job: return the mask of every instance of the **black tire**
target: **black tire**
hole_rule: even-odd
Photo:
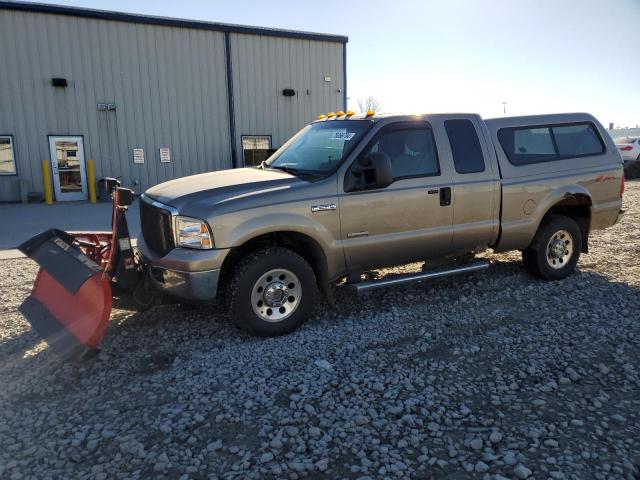
[[[275,336],[287,333],[299,327],[311,314],[318,298],[318,289],[315,274],[306,260],[294,252],[283,247],[271,247],[262,250],[250,253],[236,265],[228,290],[228,303],[233,322],[241,329],[255,335],[265,337]],[[254,287],[259,280],[267,273],[276,269],[284,269],[294,274],[300,282],[301,293],[296,307],[290,315],[278,321],[267,321],[254,312],[252,296]]]
[[[547,280],[561,280],[574,272],[582,249],[582,234],[580,228],[574,220],[568,217],[553,215],[544,220],[540,226],[530,246],[522,252],[523,260],[525,266],[530,273],[535,276]],[[548,258],[548,246],[553,237],[560,231],[564,231],[570,234],[571,238],[562,240],[572,242],[570,255],[566,258],[556,260],[556,269],[549,263],[555,260],[551,257]]]

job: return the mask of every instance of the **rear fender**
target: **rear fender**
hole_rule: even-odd
[[[576,184],[568,184],[548,192],[535,206],[532,212],[525,216],[509,219],[501,218],[501,233],[499,241],[494,250],[498,252],[502,252],[527,248],[531,243],[541,223],[547,214],[555,207],[564,205],[568,206],[575,205],[588,205],[590,219],[592,200],[590,192],[583,186]],[[588,235],[589,224],[583,230],[584,236]],[[587,242],[582,242],[586,246]]]
[[[581,230],[583,234],[583,248],[586,249],[589,230],[589,220],[591,216],[592,198],[590,193],[585,187],[576,184],[572,184],[557,189],[551,192],[545,197],[536,210],[535,217],[535,227],[531,232],[526,246],[530,245],[542,222],[553,210],[559,207],[584,206],[588,208],[589,213],[585,223],[580,225]]]

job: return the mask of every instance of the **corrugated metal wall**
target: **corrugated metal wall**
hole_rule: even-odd
[[[231,166],[227,97],[224,32],[138,24],[27,12],[0,11],[0,42],[3,52],[0,70],[0,134],[13,134],[20,177],[28,179],[30,191],[42,191],[40,160],[49,158],[48,135],[83,135],[86,158],[96,161],[97,176],[121,175],[127,184],[139,181],[138,191],[168,179]],[[14,177],[0,176],[0,201],[15,200]],[[132,148],[145,148],[145,164],[133,164]],[[159,163],[159,148],[171,148],[171,163]],[[116,103],[116,112],[97,111],[98,102]],[[67,78],[69,86],[65,88],[51,86],[51,77]]]
[[[272,134],[272,147],[279,147],[304,125],[316,119],[317,115],[332,110],[336,111],[344,108],[343,43],[298,39],[279,38],[233,33],[231,37],[232,64],[236,137],[236,149],[240,163],[242,155],[241,135]],[[281,92],[287,88],[293,88],[297,95],[287,98]],[[325,77],[331,77],[331,82],[325,82]]]
[[[233,79],[236,159],[242,165],[241,135],[272,135],[272,147],[278,147],[319,113],[344,108],[344,45],[339,41],[277,37],[264,34],[240,33],[48,13],[0,9],[0,44],[3,48],[0,69],[0,135],[13,135],[17,160],[18,176],[0,176],[0,201],[19,201],[18,178],[27,180],[29,191],[42,192],[41,160],[49,158],[48,135],[71,135],[84,137],[85,158],[95,160],[97,178],[104,176],[122,176],[124,184],[139,192],[162,181],[192,174],[232,167],[227,76],[226,35],[229,39]],[[134,164],[133,148],[144,148],[145,164]],[[160,163],[159,148],[171,148],[171,163]],[[67,78],[69,85],[65,88],[51,86],[53,77]],[[116,111],[98,111],[97,103],[115,103]],[[281,91],[292,87],[296,92],[295,97],[284,97]]]

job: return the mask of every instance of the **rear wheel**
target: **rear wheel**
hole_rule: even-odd
[[[229,297],[230,309],[234,323],[242,329],[258,336],[273,336],[290,332],[302,324],[310,315],[319,296],[314,272],[303,258],[292,251],[281,247],[273,247],[250,254],[238,263],[229,288]]]
[[[537,232],[531,245],[523,251],[523,261],[526,268],[533,275],[548,280],[557,280],[562,279],[574,272],[582,247],[582,235],[579,227],[573,219],[563,216],[551,216],[542,223]]]

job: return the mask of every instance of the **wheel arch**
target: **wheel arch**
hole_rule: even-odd
[[[583,187],[576,185],[561,192],[556,191],[549,197],[540,210],[544,212],[540,217],[535,231],[537,232],[542,224],[551,216],[556,215],[566,216],[573,219],[578,225],[580,229],[582,237],[582,253],[588,253],[588,240],[591,223],[591,212],[593,203],[590,193]]]
[[[246,240],[242,243],[231,248],[221,267],[221,281],[225,284],[229,284],[228,280],[232,274],[237,263],[249,253],[273,246],[279,246],[290,250],[299,255],[307,261],[314,272],[319,289],[325,299],[330,305],[334,305],[334,301],[330,283],[328,261],[327,256],[321,244],[312,237],[302,232],[287,230],[279,230],[257,235]]]

